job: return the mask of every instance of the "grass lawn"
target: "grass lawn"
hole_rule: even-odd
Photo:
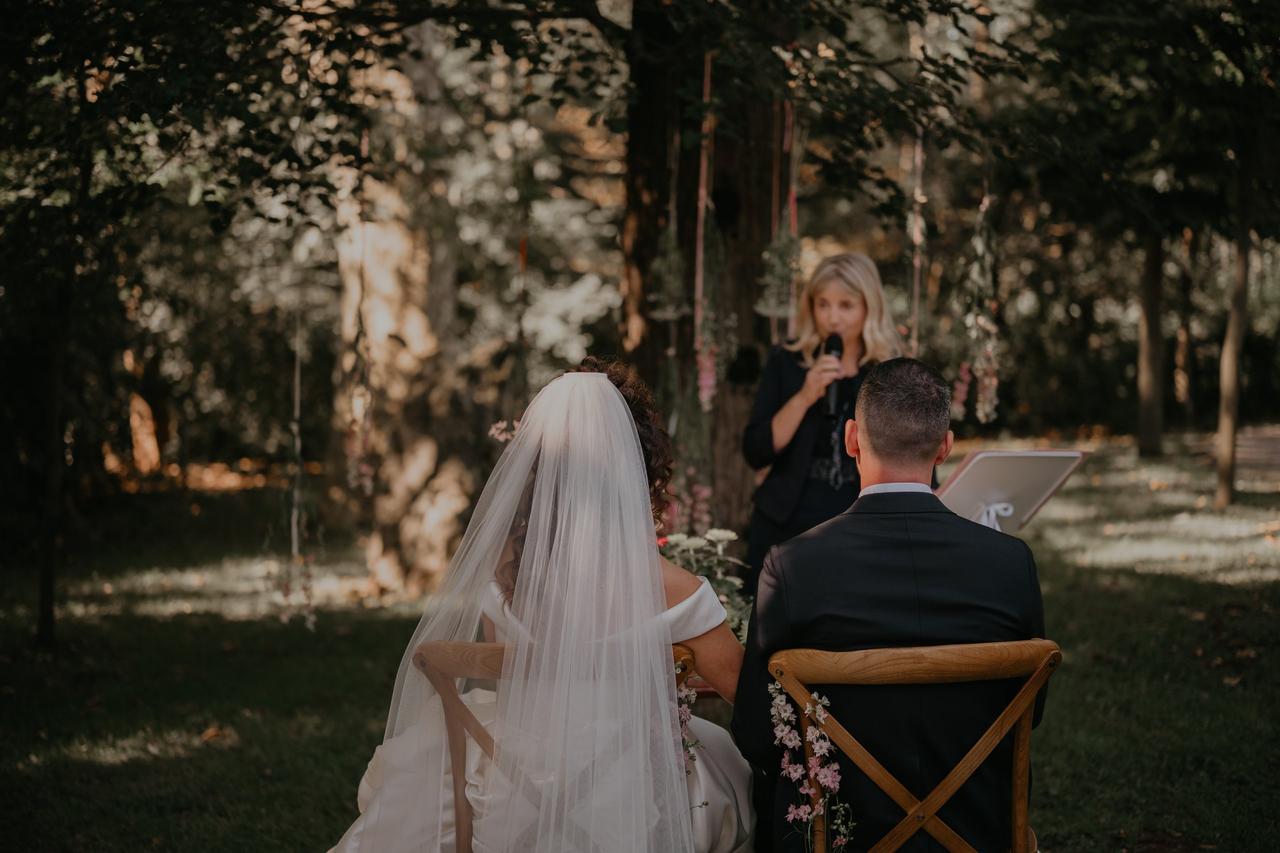
[[[352,546],[335,544],[318,561],[320,611],[315,630],[277,618],[271,590],[285,536],[281,496],[263,491],[215,496],[132,496],[114,506],[104,538],[83,547],[61,589],[60,653],[49,659],[29,651],[35,570],[20,565],[0,595],[0,814],[6,849],[26,851],[227,851],[326,850],[353,818],[356,783],[381,732],[396,666],[417,615],[412,603],[374,609],[341,594],[341,583],[362,573]],[[1280,631],[1280,482],[1248,478],[1241,506],[1220,514],[1203,507],[1212,479],[1190,442],[1160,463],[1139,462],[1123,444],[1104,445],[1026,532],[1039,561],[1050,635],[1064,646],[1066,662],[1053,681],[1046,718],[1033,739],[1035,784],[1032,820],[1046,853],[1065,851],[1270,851],[1280,830],[1278,707],[1280,675],[1273,663]]]

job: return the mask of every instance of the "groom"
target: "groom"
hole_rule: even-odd
[[[1019,640],[1044,636],[1041,595],[1032,553],[1023,541],[955,516],[930,491],[932,467],[946,459],[952,447],[949,387],[934,369],[911,358],[896,358],[871,368],[861,387],[852,421],[845,423],[845,448],[858,464],[863,490],[847,512],[771,550],[763,565],[732,721],[734,739],[754,768],[759,816],[756,851],[804,850],[804,827],[786,822],[787,805],[805,802],[792,782],[778,780],[781,752],[773,744],[767,660],[777,650],[802,647],[847,651],[875,648]],[[924,798],[981,735],[1018,688],[1006,681],[937,685],[829,686],[820,689],[831,701],[831,712],[911,793]],[[1011,828],[1011,742],[1007,738],[939,813],[944,821],[977,850],[1007,850]],[[840,753],[842,782],[836,799],[851,806],[856,824],[848,850],[866,850],[897,824],[905,813]],[[942,850],[932,838],[920,831],[901,849],[915,851]]]

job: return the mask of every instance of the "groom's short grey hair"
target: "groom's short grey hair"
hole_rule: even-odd
[[[949,429],[951,400],[950,388],[938,371],[921,361],[906,356],[883,361],[871,369],[861,385],[854,412],[875,455],[886,460],[900,462],[918,462],[932,460],[937,453]]]

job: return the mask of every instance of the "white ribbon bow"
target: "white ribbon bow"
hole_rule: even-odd
[[[1002,530],[998,518],[1010,518],[1013,514],[1014,508],[1012,504],[1005,502],[997,502],[989,504],[982,504],[977,522],[998,531]]]

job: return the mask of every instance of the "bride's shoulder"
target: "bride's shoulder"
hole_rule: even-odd
[[[701,581],[698,576],[660,556],[662,575],[666,604],[668,608],[673,607],[693,595],[699,590]]]

